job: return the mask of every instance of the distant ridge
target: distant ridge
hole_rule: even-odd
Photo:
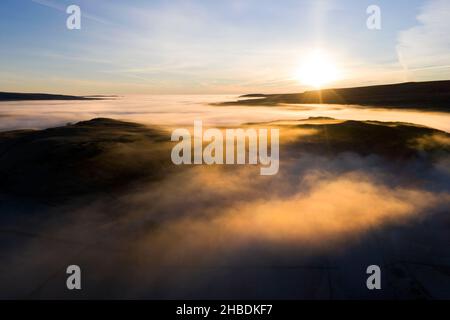
[[[4,92],[0,92],[0,101],[15,101],[38,100],[98,100],[105,97],[103,96],[80,96],[66,95],[54,94],[32,93],[26,93]]]
[[[450,80],[443,81],[417,82],[349,88],[342,88],[307,91],[303,93],[285,94],[253,94],[241,96],[239,101],[227,102],[222,103],[219,105],[260,105],[275,106],[281,104],[352,104],[374,106],[407,108],[432,109],[450,111]],[[253,98],[251,99],[241,99],[243,98]]]

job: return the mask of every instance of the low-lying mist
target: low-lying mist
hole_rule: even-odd
[[[450,188],[448,135],[423,128],[398,125],[346,123],[325,120],[328,137],[319,139],[322,128],[317,119],[314,123],[279,124],[281,132],[280,171],[276,176],[259,176],[259,166],[183,166],[174,168],[163,178],[138,181],[119,191],[79,196],[60,203],[5,195],[0,210],[3,220],[0,235],[9,241],[3,247],[0,297],[65,298],[307,298],[372,298],[365,286],[365,268],[372,264],[381,265],[385,276],[385,291],[374,297],[428,297],[443,292],[417,278],[419,273],[406,263],[442,265],[448,257]],[[83,291],[77,297],[65,289],[65,265],[79,264],[83,271]],[[379,145],[365,139],[357,130],[373,130],[372,137],[394,136],[399,145],[381,141]],[[398,137],[391,134],[398,131],[402,132]]]

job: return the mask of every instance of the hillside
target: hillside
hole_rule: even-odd
[[[326,89],[322,90],[308,91],[303,93],[285,94],[271,94],[267,95],[259,94],[242,95],[240,100],[231,102],[226,102],[219,105],[259,105],[275,106],[281,104],[349,104],[403,108],[434,109],[432,110],[450,111],[450,81],[433,81],[431,82],[415,82],[396,84],[349,88]]]

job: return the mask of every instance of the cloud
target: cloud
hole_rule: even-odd
[[[371,231],[397,223],[403,224],[418,217],[419,213],[425,213],[431,209],[448,201],[448,197],[424,191],[404,188],[391,188],[375,182],[368,176],[360,172],[324,179],[319,174],[308,178],[311,188],[302,190],[302,185],[298,184],[296,193],[290,197],[261,195],[252,201],[240,202],[230,206],[225,206],[211,218],[189,216],[169,224],[159,232],[160,239],[151,237],[151,242],[155,244],[161,241],[168,252],[173,248],[167,246],[171,239],[178,239],[175,252],[179,252],[181,244],[184,252],[189,251],[194,255],[209,252],[232,252],[246,246],[274,246],[288,248],[325,250],[333,250],[345,243],[349,246],[350,240]]]
[[[56,3],[52,1],[46,0],[30,0],[33,2],[37,4],[51,8],[57,10],[61,11],[65,11],[65,7],[63,5]]]
[[[450,3],[445,0],[428,1],[421,9],[421,13],[417,16],[418,25],[399,33],[397,49],[399,60],[404,69],[410,72],[414,76],[427,76],[433,74],[443,75],[448,74],[450,66],[450,57],[448,53],[450,49],[450,33],[447,31],[450,30]]]
[[[60,11],[65,13],[68,6],[49,0],[30,0],[33,2],[40,5]],[[87,13],[83,10],[83,7],[81,7],[82,11],[82,17],[100,23],[105,24],[109,24],[109,22],[104,19],[94,15]]]
[[[257,166],[197,166],[181,168],[162,180],[138,183],[117,194],[104,195],[39,209],[39,225],[33,224],[26,228],[33,237],[29,242],[12,242],[5,257],[5,271],[0,296],[12,297],[11,292],[21,293],[31,285],[23,279],[24,272],[34,287],[46,281],[48,270],[61,270],[61,261],[76,261],[90,276],[88,297],[147,297],[164,298],[211,297],[213,289],[223,297],[240,294],[248,298],[258,296],[259,285],[242,286],[250,276],[259,283],[265,280],[268,295],[279,291],[271,289],[290,271],[289,288],[310,277],[302,271],[311,270],[317,272],[330,265],[323,257],[339,268],[339,276],[345,276],[345,266],[368,265],[360,261],[361,256],[369,263],[376,263],[380,253],[386,265],[405,259],[429,261],[430,249],[448,251],[441,245],[447,241],[449,192],[448,156],[444,155],[435,165],[421,159],[411,159],[399,166],[375,155],[365,156],[347,153],[332,157],[307,153],[285,152],[278,176],[261,177]],[[448,145],[448,138],[438,135],[424,138],[416,143]],[[284,142],[294,142],[296,136],[312,133],[292,129],[283,136]],[[31,216],[26,206],[13,212],[16,217]],[[0,212],[4,218],[12,213],[6,205]],[[60,297],[43,292],[42,297]],[[309,299],[314,290],[305,290]],[[71,240],[68,244],[57,239]],[[25,224],[18,218],[17,225]],[[114,279],[112,287],[108,279]]]

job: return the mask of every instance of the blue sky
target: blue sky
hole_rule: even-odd
[[[394,1],[358,0],[256,0],[200,1],[86,0],[82,1],[36,0],[1,0],[0,36],[2,44],[0,48],[0,91],[54,92],[78,94],[173,93],[178,94],[195,93],[299,92],[308,89],[295,78],[295,73],[307,53],[318,48],[330,56],[341,72],[340,78],[328,86],[348,86],[423,80],[449,79],[450,51],[450,3],[445,0],[398,0]],[[82,30],[67,30],[65,8],[71,4],[79,4],[82,14]],[[382,30],[369,30],[366,26],[366,8],[373,3],[381,8]]]

